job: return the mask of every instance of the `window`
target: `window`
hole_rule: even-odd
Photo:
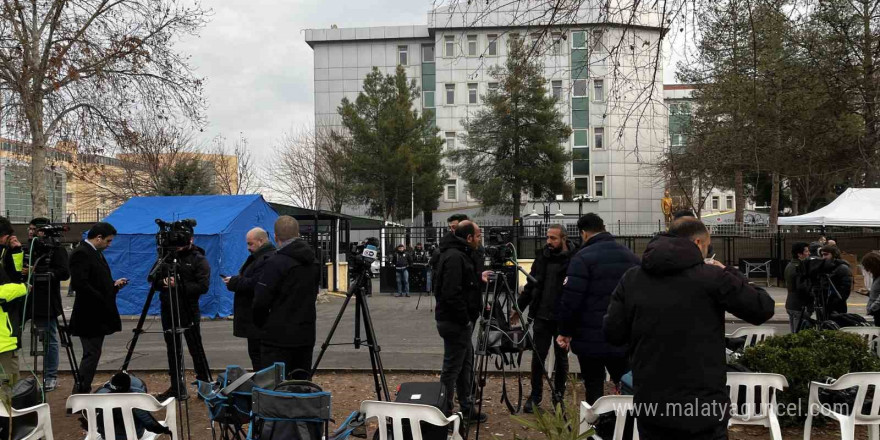
[[[68,192],[67,194],[66,192],[66,203],[72,203],[73,201],[73,193]]]
[[[591,41],[590,42],[592,48],[594,52],[602,52],[604,48],[603,41],[602,43],[604,31],[600,29],[595,29],[591,31],[590,36]]]
[[[593,100],[599,102],[605,101],[604,92],[604,80],[599,79],[595,79],[593,82],[594,91],[593,89]]]
[[[597,197],[605,197],[606,190],[605,189],[605,176],[596,176],[594,183],[594,195]]]
[[[493,93],[497,92],[499,87],[499,83],[495,82],[490,82],[489,84],[488,82],[488,87],[489,93]]]
[[[428,63],[433,63],[435,60],[435,48],[433,44],[428,45],[422,45],[422,61]]]
[[[468,56],[472,57],[477,55],[477,35],[468,35],[467,38],[467,42]]]
[[[573,86],[573,95],[576,97],[583,97],[587,96],[587,80],[581,79],[579,80],[575,80]]]
[[[594,149],[604,149],[604,127],[594,127]]]
[[[672,133],[671,135],[670,133],[671,141],[671,146],[675,147],[682,146],[686,143],[684,141],[684,137],[685,136],[680,133]]]
[[[551,82],[552,88],[552,96],[558,100],[562,100],[562,81],[560,80],[555,80]]]
[[[444,36],[445,47],[444,56],[447,57],[454,57],[455,52],[454,41],[454,36]]]
[[[584,31],[576,31],[572,33],[572,48],[579,49],[586,48],[586,37]]]
[[[512,46],[515,44],[520,44],[519,38],[519,34],[517,33],[510,33],[508,39],[509,37],[509,45]]]
[[[404,45],[400,45],[402,46],[398,46],[398,64],[404,66],[408,65],[408,46]]]
[[[726,198],[726,208],[729,209],[733,209],[734,207],[734,196],[728,195]]]
[[[457,181],[454,179],[446,181],[445,192],[445,197],[447,201],[457,201]]]
[[[488,34],[487,37],[488,41],[488,45],[487,52],[489,56],[497,56],[497,34]]]
[[[455,103],[455,84],[447,84],[445,85],[446,95],[446,105],[454,105]]]
[[[589,176],[590,174],[589,148],[585,147],[578,147],[572,148],[572,176]]]
[[[719,210],[719,196],[712,196],[712,209],[715,210]]]
[[[478,87],[477,83],[468,83],[468,104],[478,104]]]
[[[541,47],[541,38],[542,34],[539,32],[535,32],[537,33],[532,33],[530,36],[531,40],[530,42],[530,46],[539,50],[537,51],[540,51]]]
[[[550,34],[552,39],[551,44],[551,55],[561,55],[562,51],[561,32],[554,32]]]
[[[433,91],[424,91],[423,94],[423,107],[426,108],[434,108],[435,106],[435,92]]]
[[[574,189],[575,195],[589,195],[589,178],[584,177],[582,178],[574,178]]]
[[[447,151],[451,151],[454,150],[455,146],[455,141],[456,133],[454,132],[447,132],[445,133],[446,139],[446,145]]]

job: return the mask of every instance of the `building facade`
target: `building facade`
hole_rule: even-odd
[[[429,11],[426,25],[306,30],[305,39],[314,51],[315,121],[321,127],[342,128],[337,110],[342,98],[355,99],[362,87],[363,78],[375,67],[385,74],[393,73],[398,65],[404,66],[408,77],[415,80],[421,89],[420,110],[431,111],[447,150],[462,148],[463,122],[481,108],[484,95],[499,84],[490,74],[491,67],[504,65],[511,40],[530,45],[544,66],[548,91],[559,98],[560,110],[573,132],[564,146],[573,159],[567,167],[566,177],[575,190],[573,196],[554,204],[553,211],[562,210],[566,217],[576,218],[579,210],[599,213],[609,222],[654,224],[663,218],[660,207],[664,186],[654,166],[665,150],[667,117],[662,102],[662,67],[652,65],[654,51],[634,49],[660,44],[659,14],[652,10],[633,12],[624,8],[615,14],[607,9],[585,9],[578,12],[576,21],[566,26],[542,26],[540,17],[518,15],[517,10],[467,11],[451,6]],[[447,212],[480,213],[480,202],[469,195],[466,182],[452,173],[444,186],[436,217],[443,218]],[[536,201],[526,199],[521,210],[527,215]]]

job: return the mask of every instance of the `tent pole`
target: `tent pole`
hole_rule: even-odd
[[[333,283],[332,287],[334,292],[338,291],[339,267],[338,263],[339,247],[339,230],[340,220],[336,217],[332,223],[333,229],[331,237],[333,244],[332,263],[334,272]]]

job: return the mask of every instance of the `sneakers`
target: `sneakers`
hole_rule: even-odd
[[[532,414],[535,410],[539,408],[541,401],[533,398],[529,397],[525,404],[523,408],[523,412],[527,414]]]
[[[44,392],[49,392],[53,391],[57,388],[58,384],[57,383],[57,379],[53,378],[47,378],[44,382],[43,386]]]

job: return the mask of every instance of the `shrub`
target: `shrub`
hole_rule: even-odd
[[[745,350],[740,362],[745,367],[755,372],[776,373],[785,376],[789,383],[789,388],[777,395],[779,406],[788,408],[792,404],[798,405],[797,414],[787,414],[780,420],[787,424],[802,424],[806,418],[809,395],[809,382],[814,381],[823,381],[828,377],[837,378],[850,372],[880,371],[880,360],[871,353],[863,339],[856,335],[838,331],[825,331],[807,330],[768,339],[763,343]]]

